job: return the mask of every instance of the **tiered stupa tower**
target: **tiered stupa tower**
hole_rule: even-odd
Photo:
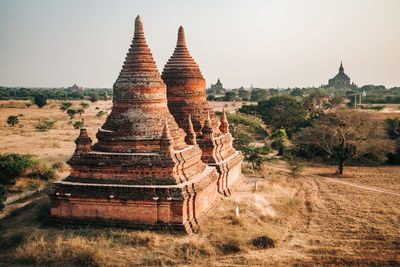
[[[135,34],[121,71],[113,87],[114,94],[112,111],[97,134],[98,142],[93,146],[85,128],[81,127],[81,133],[76,141],[77,147],[72,157],[68,162],[71,166],[71,172],[68,177],[54,183],[54,189],[51,193],[51,220],[58,222],[108,224],[113,223],[142,228],[157,227],[169,227],[189,230],[196,226],[198,220],[212,205],[217,198],[217,185],[218,173],[215,168],[204,164],[201,160],[202,152],[196,142],[185,142],[185,132],[179,128],[167,105],[166,86],[161,78],[145,40],[141,18],[137,16],[135,23]]]
[[[206,99],[206,83],[197,64],[190,55],[186,45],[184,29],[181,25],[178,32],[177,44],[173,54],[165,66],[162,75],[162,77],[167,86],[168,107],[180,127],[189,135],[192,124],[197,137],[196,140],[202,150],[202,161],[206,163],[210,166],[216,166],[219,173],[218,186],[218,191],[227,194],[236,183],[240,182],[242,178],[241,169],[241,164],[243,160],[243,156],[232,147],[232,137],[228,129],[228,124],[225,113],[222,114],[220,122]]]

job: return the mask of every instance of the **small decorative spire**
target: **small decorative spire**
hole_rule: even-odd
[[[138,15],[135,20],[135,29],[134,33],[135,35],[140,34],[144,34],[143,27],[143,22],[140,16],[141,15]]]
[[[189,113],[188,120],[188,132],[185,139],[186,143],[190,145],[195,145],[197,143],[196,140],[196,134],[194,130],[191,118],[191,113]]]
[[[165,117],[163,132],[161,139],[162,140],[170,140],[172,139],[170,133],[168,123],[167,117],[166,119]]]
[[[163,158],[167,158],[171,159],[172,157],[173,152],[172,143],[172,137],[171,137],[168,125],[168,121],[166,117],[164,123],[163,131],[160,142],[160,156]]]
[[[221,132],[225,134],[228,133],[229,129],[229,125],[227,120],[224,108],[223,107],[222,116],[221,114],[220,124],[219,128]]]
[[[342,73],[344,72],[344,68],[343,67],[342,62],[341,60],[340,69],[339,67],[339,72]]]
[[[211,123],[210,114],[209,109],[207,112],[207,117],[205,121],[204,125],[202,129],[203,137],[205,139],[212,139],[213,137],[213,131]]]
[[[75,141],[76,145],[76,149],[75,152],[79,154],[80,153],[86,153],[91,151],[91,145],[92,141],[87,132],[84,121],[84,118],[82,118],[82,124],[80,129],[80,133],[78,137]]]
[[[178,31],[178,36],[177,45],[184,46],[186,46],[185,35],[184,29],[181,25]]]

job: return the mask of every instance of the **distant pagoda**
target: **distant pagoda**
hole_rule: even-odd
[[[169,227],[189,231],[197,227],[198,221],[212,206],[218,195],[217,183],[219,175],[216,168],[202,162],[202,151],[194,138],[195,132],[190,121],[185,130],[192,134],[192,138],[185,136],[185,131],[179,128],[167,105],[166,85],[161,78],[145,40],[141,18],[138,16],[135,21],[135,34],[121,71],[113,87],[113,105],[111,113],[97,133],[98,142],[93,146],[84,126],[77,140],[75,153],[68,162],[71,166],[71,171],[69,176],[54,183],[54,190],[50,193],[51,203],[51,221],[61,223],[84,224],[88,223],[110,225],[115,224],[140,228],[158,228]],[[196,112],[193,110],[195,121],[193,125],[197,125]],[[213,115],[215,126],[217,121]]]
[[[216,166],[219,173],[218,186],[218,191],[222,193],[228,194],[235,183],[240,182],[242,177],[241,170],[241,165],[244,157],[232,147],[232,137],[228,129],[228,124],[224,111],[220,122],[206,99],[206,83],[197,64],[190,55],[185,42],[185,34],[182,25],[178,32],[177,44],[173,54],[165,66],[162,75],[162,77],[167,86],[168,107],[180,127],[185,130],[187,136],[192,135],[192,127],[196,136],[196,140],[203,152],[202,156],[202,160],[210,166]]]
[[[330,79],[329,78],[328,87],[341,88],[348,88],[352,85],[350,85],[350,80],[349,76],[344,73],[344,69],[342,63],[342,61],[339,68],[339,72],[334,78]]]

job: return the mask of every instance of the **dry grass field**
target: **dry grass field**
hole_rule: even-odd
[[[364,167],[346,165],[344,176],[336,176],[336,167],[322,164],[307,164],[301,177],[294,179],[290,177],[283,162],[276,161],[264,165],[261,171],[248,177],[232,196],[221,198],[220,204],[205,218],[200,233],[186,235],[176,234],[166,231],[156,232],[115,229],[95,229],[88,227],[73,229],[49,228],[41,225],[49,210],[49,202],[45,195],[39,196],[30,204],[14,212],[7,218],[0,220],[0,265],[11,266],[31,265],[48,266],[118,266],[137,265],[152,266],[156,265],[205,266],[276,266],[345,265],[400,266],[400,167],[394,166]],[[73,153],[75,146],[74,141],[79,132],[70,124],[68,115],[59,109],[60,101],[49,101],[48,105],[40,109],[33,105],[27,109],[23,101],[0,101],[0,152],[32,153],[49,162],[65,162]],[[84,114],[89,134],[94,141],[97,130],[104,122],[106,115],[99,118],[95,115],[100,111],[110,112],[112,101],[98,101],[89,105]],[[53,128],[46,132],[39,132],[35,128],[38,119],[58,120]],[[232,113],[241,103],[210,102],[217,111],[224,109]],[[369,111],[376,118],[399,117],[397,112]],[[11,127],[6,124],[7,116],[22,114],[19,125]],[[58,173],[59,177],[66,175],[69,170],[65,169]],[[240,217],[234,215],[235,206],[239,207]],[[81,101],[71,101],[77,109]],[[255,181],[259,181],[255,192]],[[78,114],[73,121],[80,119]]]
[[[72,154],[75,148],[74,140],[78,137],[79,131],[73,127],[67,114],[59,109],[60,105],[63,101],[49,100],[47,105],[40,109],[35,104],[28,108],[25,104],[30,101],[11,100],[13,101],[0,101],[0,152],[28,153],[37,155],[41,158],[51,162],[66,161]],[[96,143],[97,128],[101,127],[111,109],[112,101],[98,101],[94,103],[76,100],[78,101],[66,101],[74,103],[71,108],[80,108],[79,103],[84,102],[90,105],[83,114],[90,138]],[[216,111],[222,111],[223,107],[228,112],[233,112],[242,106],[240,102],[210,102],[213,107]],[[56,120],[54,128],[46,132],[40,132],[34,127],[38,123],[38,119],[45,119]],[[8,116],[23,114],[16,126],[10,127],[6,122]],[[100,111],[107,113],[100,117],[95,116]],[[79,115],[75,115],[73,122],[81,119]]]
[[[41,227],[41,222],[48,213],[49,204],[47,198],[43,197],[5,219],[1,220],[0,262],[10,265],[44,265],[58,266],[71,265],[84,266],[88,265],[111,266],[141,265],[150,266],[158,265],[233,266],[274,266],[347,265],[398,266],[400,262],[400,196],[389,195],[335,182],[335,179],[355,179],[362,174],[363,179],[354,182],[362,185],[374,180],[374,186],[384,188],[385,184],[399,168],[395,167],[384,167],[389,172],[367,167],[358,167],[355,175],[350,169],[346,178],[335,177],[334,170],[330,166],[312,165],[306,168],[302,177],[292,179],[287,172],[275,169],[285,166],[280,162],[275,162],[264,167],[257,178],[250,177],[231,197],[221,199],[221,203],[205,217],[200,233],[187,235],[175,234],[166,231],[156,232],[115,229],[95,229],[88,227],[77,229],[66,229]],[[235,206],[239,206],[240,213],[238,218],[234,214]],[[258,179],[257,192],[253,184]],[[400,193],[397,189],[390,188],[390,191]]]

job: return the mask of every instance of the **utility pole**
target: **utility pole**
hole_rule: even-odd
[[[354,103],[354,108],[357,109],[357,96],[355,93],[354,98],[355,96]]]

